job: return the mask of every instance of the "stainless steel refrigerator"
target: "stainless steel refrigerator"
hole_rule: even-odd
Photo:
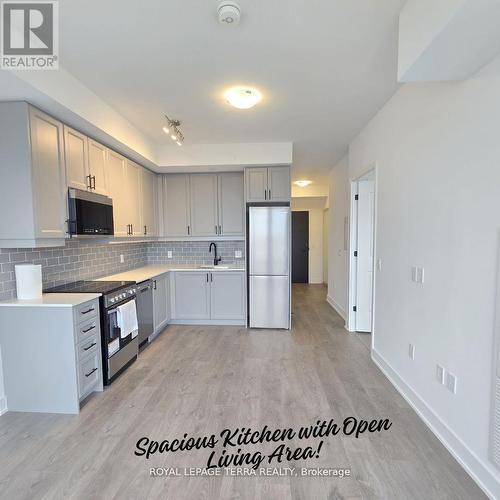
[[[249,206],[248,211],[247,237],[248,245],[248,304],[249,328],[266,328],[289,329],[291,325],[290,312],[291,303],[290,264],[290,206]]]

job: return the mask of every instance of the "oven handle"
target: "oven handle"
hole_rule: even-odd
[[[133,297],[129,299],[124,301],[117,306],[112,309],[107,310],[107,312],[108,316],[116,312],[118,307],[119,306],[131,301],[135,301],[136,299],[137,298]]]

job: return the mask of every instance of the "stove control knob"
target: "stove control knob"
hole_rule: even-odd
[[[132,295],[134,294],[134,290],[129,290],[129,294]]]
[[[110,298],[110,303],[114,303],[115,302],[115,298]]]

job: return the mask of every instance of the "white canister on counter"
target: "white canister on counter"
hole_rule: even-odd
[[[15,270],[17,294],[17,299],[24,300],[37,299],[42,297],[42,276],[41,265],[25,264],[15,265]]]

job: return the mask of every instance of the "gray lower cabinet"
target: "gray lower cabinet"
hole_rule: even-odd
[[[173,284],[174,294],[172,320],[178,323],[184,321],[211,324],[215,324],[219,321],[223,324],[231,323],[238,324],[244,324],[246,315],[246,287],[245,280],[246,275],[244,271],[219,271],[215,272],[197,271],[178,271],[174,273]]]
[[[210,273],[206,272],[184,272],[180,271],[175,273],[175,282],[174,286],[175,292],[175,314],[174,319],[187,320],[206,320],[210,319],[210,288],[209,277]]]
[[[98,298],[76,306],[58,305],[33,306],[3,304],[0,308],[0,344],[2,348],[2,357],[5,392],[9,411],[45,412],[50,413],[78,413],[80,409],[80,402],[93,392],[103,390],[101,350],[101,339]]]
[[[170,298],[170,290],[169,275],[165,274],[153,278],[153,315],[154,333],[157,333],[166,326],[169,320]]]
[[[211,290],[210,297],[210,316],[212,320],[244,320],[246,311],[245,302],[246,297],[245,290],[246,273],[242,272],[216,272],[210,273],[210,285]]]
[[[0,248],[50,246],[64,245],[64,239],[67,234],[67,199],[64,160],[64,143],[62,123],[24,102],[8,102],[0,104],[0,214]]]

